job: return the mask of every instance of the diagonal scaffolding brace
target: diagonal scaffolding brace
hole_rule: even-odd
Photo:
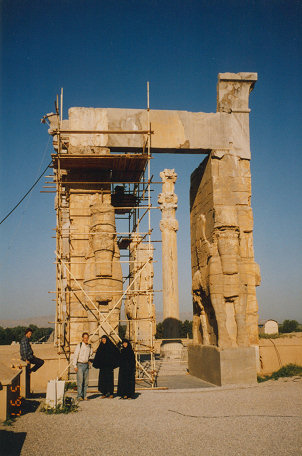
[[[136,274],[133,280],[120,298],[115,305],[111,310],[105,318],[95,304],[88,295],[82,286],[75,277],[70,270],[58,253],[55,250],[55,253],[59,261],[61,261],[63,265],[67,270],[77,285],[81,290],[92,305],[98,313],[100,320],[102,320],[100,325],[96,329],[89,337],[92,338],[99,330],[105,322],[110,328],[112,332],[117,338],[120,342],[121,340],[119,335],[113,327],[107,321],[110,315],[117,306],[121,301],[130,288],[138,278],[141,274],[144,269],[150,262],[152,259],[151,257]],[[149,374],[145,369],[143,365],[136,359],[137,366],[142,370],[153,383],[154,381],[153,377],[149,375]],[[61,377],[71,364],[71,361],[68,366],[64,370],[59,377]],[[86,306],[80,301],[84,308],[88,310]],[[105,332],[107,330],[103,328]],[[110,334],[107,335],[110,337]]]

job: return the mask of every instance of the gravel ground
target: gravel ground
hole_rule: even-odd
[[[1,427],[0,440],[4,437],[0,446],[0,454],[4,456],[17,455],[44,456],[53,455],[58,456],[115,455],[176,456],[180,455],[193,456],[256,456],[260,455],[271,456],[302,455],[302,379],[297,380],[270,382],[248,387],[234,387],[155,391],[141,391],[136,400],[102,399],[95,394],[86,402],[80,402],[80,412],[64,415],[46,415],[38,411],[23,415],[10,427]]]

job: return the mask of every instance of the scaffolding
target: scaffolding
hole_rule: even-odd
[[[64,353],[70,363],[74,347],[71,336],[73,324],[83,320],[83,317],[71,315],[72,299],[76,298],[84,310],[92,315],[98,322],[96,329],[90,336],[92,338],[102,326],[115,343],[121,340],[118,329],[113,327],[109,322],[110,315],[129,299],[134,303],[131,318],[119,318],[119,327],[125,323],[126,333],[132,344],[136,357],[137,373],[136,378],[138,382],[146,383],[154,387],[156,383],[156,372],[154,339],[156,326],[153,299],[154,292],[152,276],[150,272],[150,282],[145,288],[140,286],[140,277],[153,263],[153,251],[151,219],[151,210],[159,208],[152,204],[153,185],[161,182],[154,182],[151,173],[151,139],[152,133],[150,120],[149,83],[147,83],[147,129],[134,131],[124,130],[113,131],[105,130],[74,130],[65,128],[63,118],[63,90],[61,91],[60,104],[58,95],[55,103],[56,111],[54,115],[56,127],[50,131],[56,151],[52,156],[53,176],[45,176],[54,180],[46,182],[46,192],[55,192],[56,196],[56,284],[55,299],[56,303],[55,336],[54,342],[58,349],[58,353]],[[69,208],[70,195],[111,194],[111,203],[115,211],[115,218],[121,225],[127,223],[127,230],[120,231],[116,230],[116,237],[119,250],[123,252],[121,264],[128,264],[128,272],[123,274],[123,291],[111,310],[105,314],[93,301],[74,271],[86,262],[84,258],[75,259],[71,252],[73,240],[87,242],[89,234],[86,229],[75,232],[70,223],[72,218],[88,217]],[[110,134],[129,135],[137,134],[143,136],[143,150],[131,153],[122,151],[99,155],[92,153],[79,154],[69,153],[69,137],[71,135],[105,135]],[[146,316],[142,317],[137,306],[140,296],[147,296]],[[150,333],[147,342],[141,340],[139,332],[142,326]],[[43,120],[47,121],[48,114]]]

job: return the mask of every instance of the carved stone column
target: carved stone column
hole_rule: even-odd
[[[162,260],[163,282],[163,312],[164,334],[164,338],[175,338],[179,337],[179,307],[178,284],[177,246],[177,238],[176,233],[178,229],[178,223],[175,217],[175,212],[177,208],[178,197],[174,192],[174,187],[177,177],[174,169],[166,169],[159,174],[163,182],[162,191],[158,198],[158,202],[160,206],[162,214],[162,219],[160,223],[160,227],[162,234]]]
[[[122,271],[120,263],[120,253],[118,248],[116,239],[115,216],[114,208],[111,204],[111,198],[110,194],[96,194],[91,197],[90,208],[89,245],[88,251],[86,255],[86,262],[84,276],[84,289],[89,295],[90,299],[94,302],[94,307],[90,302],[86,300],[88,308],[88,323],[89,333],[93,334],[100,325],[99,331],[90,339],[94,349],[97,345],[100,337],[103,333],[110,334],[115,338],[112,328],[116,331],[118,330],[121,302],[114,308],[121,296],[123,287],[122,284]],[[105,319],[110,312],[107,322],[103,323],[99,316],[96,307]]]

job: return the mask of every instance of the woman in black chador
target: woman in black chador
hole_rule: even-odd
[[[93,367],[100,369],[99,375],[98,388],[101,393],[103,398],[108,397],[113,398],[114,382],[113,369],[117,367],[119,363],[119,358],[120,354],[118,349],[109,338],[107,335],[103,335],[93,361]]]
[[[135,373],[136,367],[135,356],[131,345],[128,339],[123,339],[122,342],[120,358],[120,365],[118,381],[118,388],[117,395],[125,399],[133,398],[135,393]]]

